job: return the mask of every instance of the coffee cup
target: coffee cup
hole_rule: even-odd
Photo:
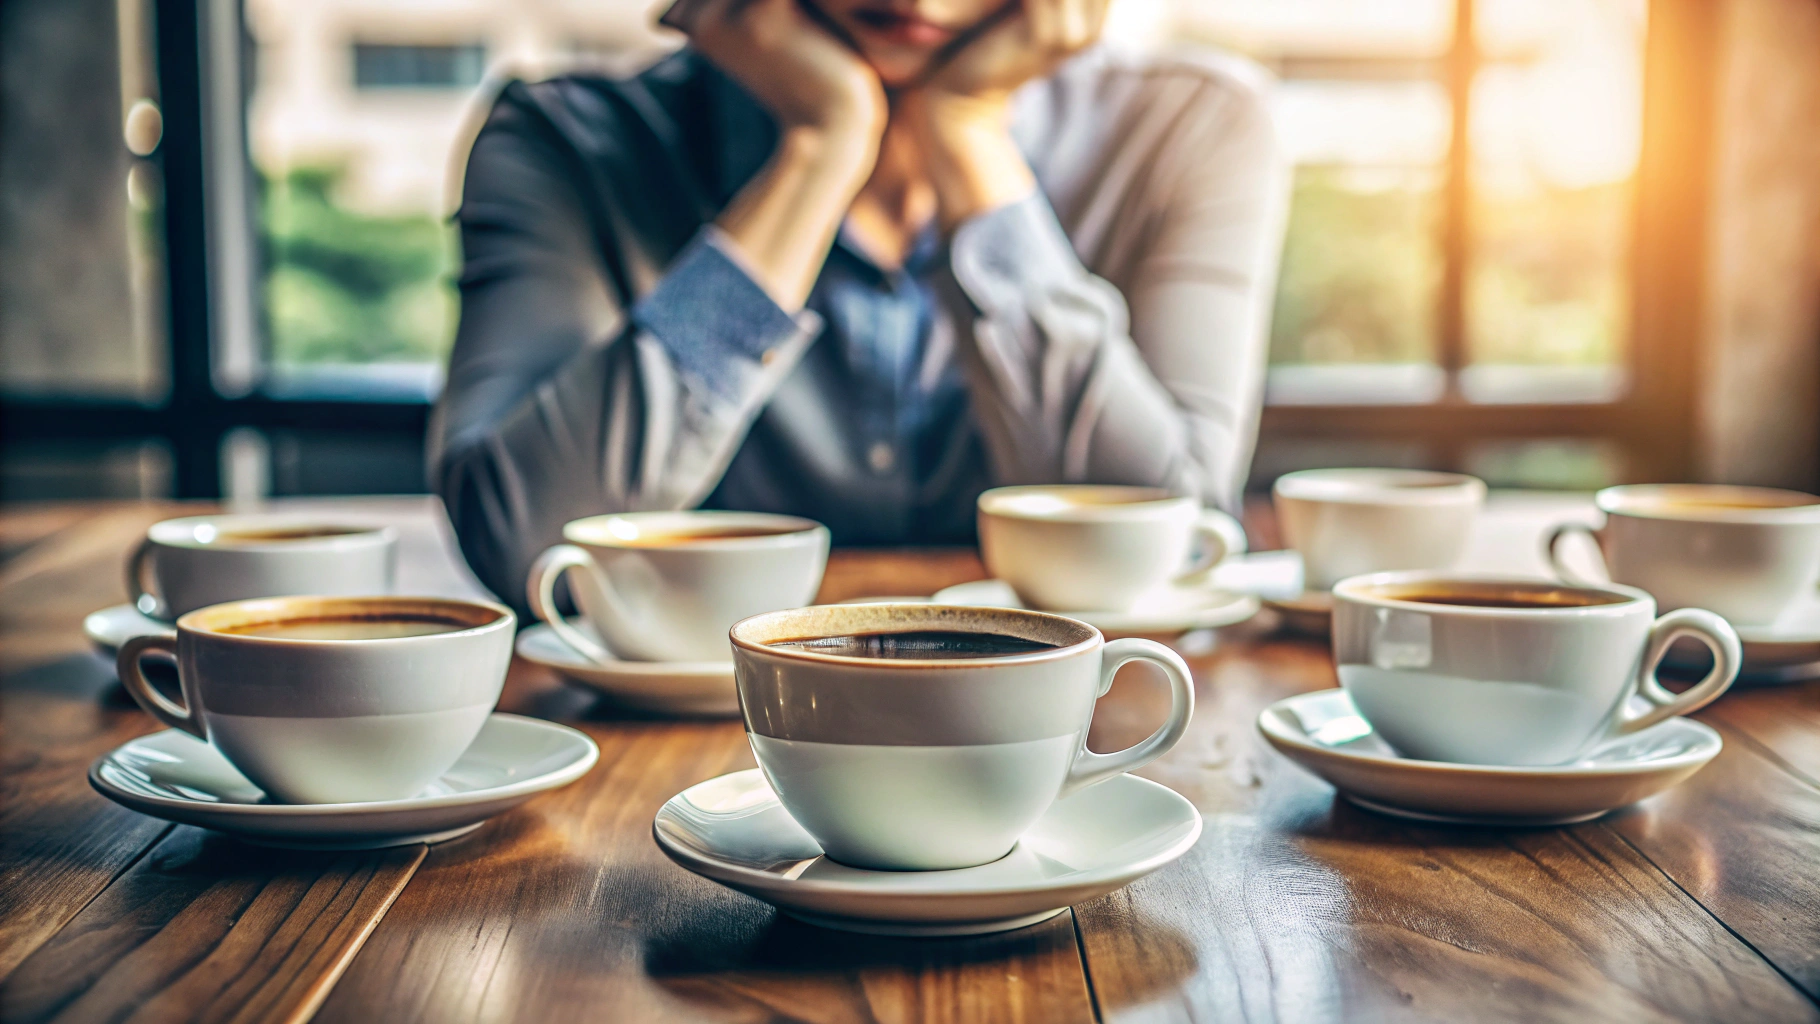
[[[1163,585],[1204,586],[1221,559],[1246,551],[1246,538],[1239,524],[1224,513],[1203,508],[1197,498],[1176,495],[1160,488],[1088,485],[1038,485],[994,488],[981,494],[977,503],[978,531],[983,560],[990,574],[1007,582],[1025,603],[1036,608],[1061,611],[1125,611],[1145,594]]]
[[[392,527],[340,524],[291,516],[251,515],[206,515],[167,520],[154,524],[127,564],[127,585],[134,604],[144,613],[167,621],[208,605],[244,599],[296,595],[342,596],[384,594],[394,587],[397,533]]]
[[[1285,544],[1302,555],[1305,587],[1324,591],[1348,576],[1384,571],[1451,568],[1465,551],[1472,526],[1486,498],[1484,482],[1463,474],[1401,469],[1317,469],[1284,474],[1273,486],[1273,503]]]
[[[1194,706],[1192,678],[1179,654],[1142,638],[1105,641],[1096,629],[1074,619],[1018,609],[904,604],[851,604],[778,611],[743,620],[731,630],[736,680],[748,736],[757,761],[785,808],[835,861],[870,869],[927,870],[972,866],[1001,858],[1056,800],[1156,759],[1176,744],[1187,728]],[[1106,692],[1121,665],[1144,660],[1160,668],[1170,684],[1171,706],[1165,722],[1144,742],[1112,754],[1094,754],[1084,746],[1097,698]]]
[[[1340,681],[1360,713],[1387,743],[1405,756],[1424,760],[1499,765],[1554,765],[1570,762],[1603,740],[1639,731],[1673,716],[1691,713],[1719,696],[1735,679],[1741,659],[1739,640],[1729,624],[1708,610],[1682,609],[1657,617],[1654,599],[1639,589],[1617,585],[1579,586],[1526,578],[1404,572],[1351,577],[1334,586],[1333,648]],[[1654,673],[1670,645],[1683,636],[1695,638],[1713,650],[1715,666],[1703,680],[1678,696],[1662,687]],[[1634,706],[1633,695],[1642,696],[1646,711]]]
[[[159,721],[208,742],[272,799],[286,804],[344,803],[404,799],[418,795],[458,761],[496,705],[511,656],[516,621],[510,609],[488,602],[409,597],[286,597],[223,603],[179,617],[175,634],[142,635],[126,641],[118,655],[119,678],[141,707]],[[148,653],[176,659],[182,703],[173,702],[147,682],[140,662]]]
[[[1578,522],[1557,525],[1545,538],[1546,554],[1557,576],[1568,582],[1587,582],[1559,555],[1560,542],[1571,533],[1584,533],[1596,541],[1611,580],[1650,592],[1662,608],[1707,607],[1737,625],[1768,625],[1820,580],[1820,496],[1780,489],[1696,484],[1617,486],[1599,491],[1594,500],[1606,520],[1599,530]]]
[[[534,563],[528,581],[528,607],[577,653],[603,665],[617,658],[643,661],[724,662],[729,658],[727,631],[738,620],[763,612],[806,605],[816,597],[824,570],[830,541],[828,529],[813,521],[788,515],[717,511],[678,511],[603,515],[569,522],[562,531],[566,542],[547,549]],[[555,606],[554,586],[571,569],[570,588],[578,608],[607,646],[567,622]]]

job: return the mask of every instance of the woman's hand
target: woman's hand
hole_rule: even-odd
[[[932,70],[925,82],[899,99],[897,115],[911,123],[921,143],[936,191],[942,227],[949,231],[970,218],[1024,198],[1035,189],[1034,177],[1009,133],[1010,97],[1024,83],[1047,75],[1100,37],[1108,0],[1017,0],[977,29]]]
[[[1008,103],[1011,94],[1023,84],[1051,73],[1065,61],[1094,43],[1102,31],[1108,0],[1015,0],[960,41],[954,50],[933,68],[923,87],[928,95],[950,99],[964,96],[978,103]]]
[[[810,16],[798,0],[702,0],[694,11],[666,13],[664,22],[687,33],[693,47],[746,88],[779,121],[779,142],[767,165],[736,196],[715,222],[747,271],[784,310],[800,310],[818,276],[843,216],[874,168],[888,115],[883,88],[876,73],[844,42]]]
[[[694,11],[667,13],[664,22],[685,31],[692,46],[736,80],[776,117],[785,134],[800,129],[854,142],[869,142],[875,151],[888,114],[880,79],[854,50],[811,15],[798,0],[702,0]]]

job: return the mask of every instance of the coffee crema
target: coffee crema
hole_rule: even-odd
[[[376,532],[372,529],[355,527],[297,527],[283,528],[235,530],[219,530],[204,542],[218,546],[245,546],[288,543],[355,535]]]
[[[472,628],[473,624],[434,616],[376,615],[372,616],[331,616],[289,619],[241,624],[216,630],[228,635],[301,640],[361,640],[390,639],[440,634]]]
[[[798,638],[768,642],[765,647],[856,658],[932,660],[982,659],[1034,653],[1057,649],[1059,645],[1000,633],[938,630],[913,630]]]
[[[1466,607],[1514,609],[1541,609],[1587,607],[1624,603],[1630,599],[1623,596],[1595,591],[1540,587],[1499,591],[1469,591],[1389,590],[1381,592],[1381,596],[1406,602]]]
[[[642,531],[630,537],[612,536],[601,538],[601,542],[620,546],[643,547],[670,547],[702,542],[772,536],[804,532],[799,527],[728,526],[674,531]]]
[[[1760,511],[1814,508],[1816,503],[1810,502],[1732,501],[1694,499],[1661,499],[1656,501],[1636,503],[1633,507],[1635,511],[1646,513],[1671,514],[1695,514],[1707,511]],[[1631,511],[1622,507],[1621,511]]]

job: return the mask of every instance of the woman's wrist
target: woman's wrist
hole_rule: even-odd
[[[796,312],[806,300],[846,211],[869,176],[877,158],[878,142],[861,124],[836,128],[795,126],[784,128],[767,167],[746,186],[716,221],[725,236],[738,249],[742,262],[758,283],[785,311]]]
[[[966,220],[1025,198],[1036,189],[1034,176],[1011,135],[1008,96],[980,96],[926,91],[907,97],[901,104],[904,115],[913,118],[928,161],[928,170],[937,195],[942,230],[949,233]]]

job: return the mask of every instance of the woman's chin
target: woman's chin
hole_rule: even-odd
[[[913,86],[921,80],[932,59],[931,55],[923,53],[904,54],[894,53],[889,54],[867,53],[867,60],[879,77],[881,83],[886,89],[899,90]]]

